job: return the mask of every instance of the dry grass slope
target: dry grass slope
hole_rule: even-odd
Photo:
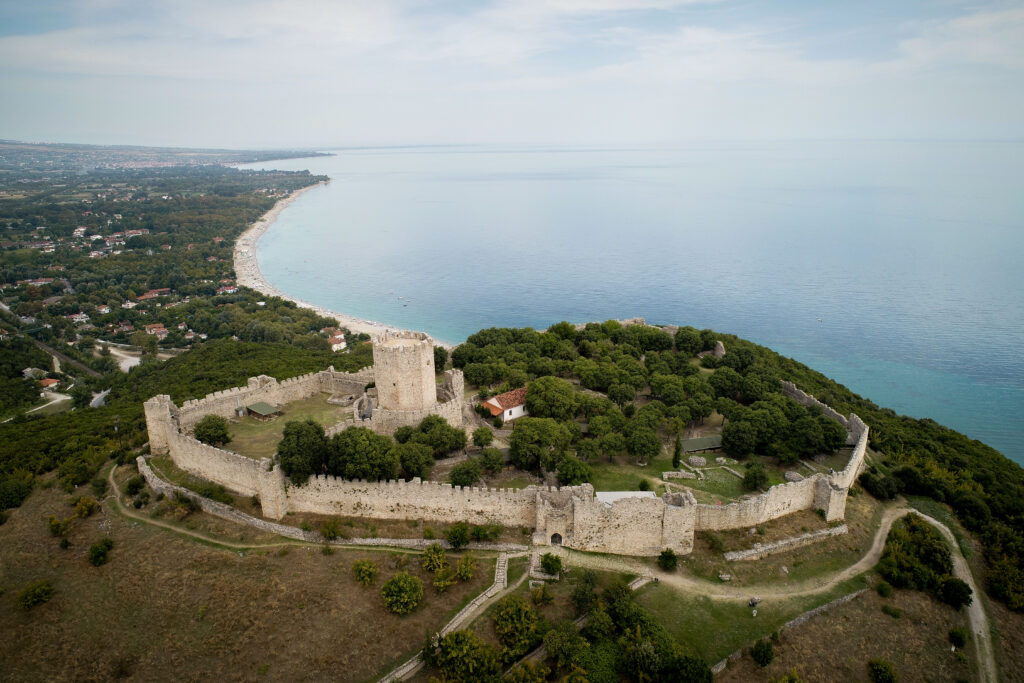
[[[6,615],[0,626],[0,659],[5,679],[33,681],[62,679],[207,680],[367,680],[418,650],[425,634],[441,627],[462,605],[492,582],[494,559],[481,561],[474,579],[437,596],[414,556],[382,551],[340,550],[326,556],[316,547],[282,546],[243,552],[212,547],[112,513],[109,500],[95,516],[78,522],[70,537],[71,547],[63,551],[47,530],[47,517],[71,515],[66,494],[52,488],[34,493],[1,528],[0,611]],[[425,605],[404,619],[384,612],[378,587],[407,560],[408,570],[426,580]],[[26,612],[16,606],[15,593],[28,581],[41,578],[51,579],[57,591],[52,601]],[[377,586],[365,590],[355,583],[351,570],[354,560],[372,558],[382,566]],[[108,565],[93,568],[86,558],[88,546],[109,533],[115,542]],[[187,525],[204,531],[210,528],[200,513],[186,519]]]

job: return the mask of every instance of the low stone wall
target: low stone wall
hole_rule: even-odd
[[[770,555],[787,551],[804,546],[839,535],[848,534],[848,527],[844,524],[839,526],[808,533],[765,544],[756,543],[753,548],[739,551],[726,552],[723,557],[728,561],[745,561],[761,559]]]

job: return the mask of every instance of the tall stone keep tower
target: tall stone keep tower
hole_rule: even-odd
[[[437,405],[437,389],[433,353],[433,341],[425,333],[411,332],[388,332],[375,338],[373,344],[374,373],[379,407],[388,410],[402,411],[429,410]]]

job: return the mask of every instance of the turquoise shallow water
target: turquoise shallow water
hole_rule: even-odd
[[[260,242],[259,262],[266,279],[290,295],[348,314],[424,331],[454,343],[483,327],[498,325],[543,327],[563,319],[583,321],[640,316],[653,323],[679,323],[727,331],[771,347],[825,373],[872,400],[906,414],[937,419],[1024,462],[1024,192],[1024,142],[780,142],[629,149],[428,147],[335,150],[337,157],[275,161],[263,166],[328,174],[331,184],[312,190],[286,209]]]

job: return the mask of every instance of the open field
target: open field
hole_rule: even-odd
[[[352,417],[352,408],[327,404],[328,394],[322,393],[312,397],[281,406],[283,415],[267,422],[260,421],[248,416],[229,423],[229,433],[232,439],[225,449],[257,459],[271,457],[276,453],[285,425],[289,421],[301,421],[312,419],[326,427]]]
[[[426,580],[424,605],[405,618],[384,611],[378,587],[401,567],[426,579],[414,553],[338,549],[326,556],[320,548],[270,539],[274,546],[236,551],[200,542],[119,515],[108,499],[99,513],[77,522],[69,535],[70,547],[62,550],[46,528],[49,515],[71,516],[66,494],[53,488],[35,492],[0,528],[3,563],[0,567],[0,608],[6,615],[0,630],[0,654],[5,676],[16,680],[93,679],[125,678],[143,681],[169,677],[191,680],[249,680],[263,675],[268,680],[369,680],[419,649],[425,633],[438,629],[466,602],[492,582],[494,559],[482,557],[473,580],[438,596]],[[57,591],[51,601],[26,612],[16,605],[15,596],[26,581],[49,578]],[[360,588],[352,576],[352,562],[363,557],[377,561],[382,569],[375,587]],[[88,546],[106,535],[115,541],[108,564],[93,568],[86,558]]]
[[[965,615],[920,592],[898,590],[885,600],[873,590],[781,634],[780,644],[775,646],[775,660],[763,670],[747,655],[729,666],[715,680],[727,682],[766,681],[775,679],[795,668],[802,681],[863,681],[868,679],[867,660],[879,657],[893,664],[901,682],[931,681],[976,680],[969,643],[965,656],[950,651],[948,632],[952,627],[966,627]],[[883,604],[899,609],[902,613],[899,619],[880,612]]]
[[[638,603],[647,608],[680,644],[712,665],[732,652],[775,630],[787,621],[802,613],[866,586],[866,579],[859,577],[847,581],[826,593],[783,600],[766,600],[758,605],[756,618],[745,600],[717,600],[676,590],[665,584],[649,584],[640,589],[637,596]]]

